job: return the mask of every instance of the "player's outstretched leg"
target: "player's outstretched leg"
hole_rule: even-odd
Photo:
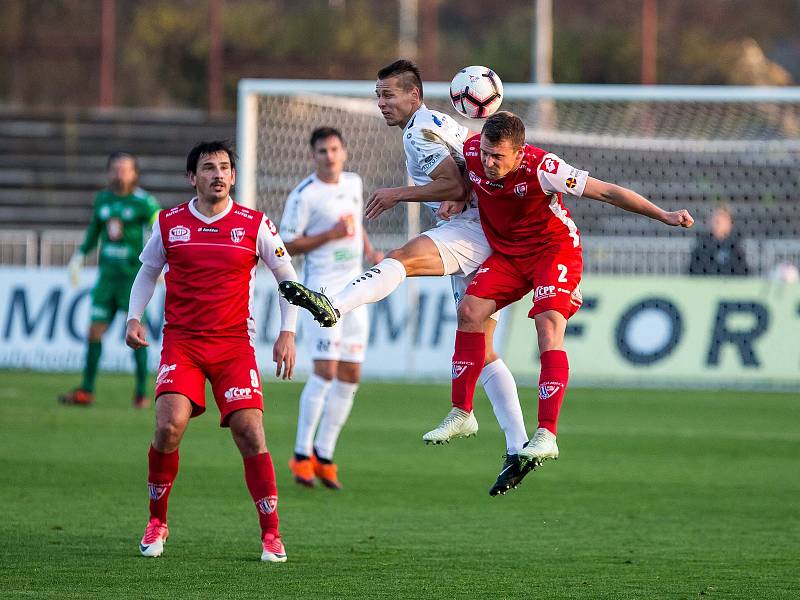
[[[489,496],[505,495],[508,491],[517,487],[525,476],[534,468],[531,462],[523,466],[518,454],[507,454],[504,458],[503,466],[495,482],[489,490]]]
[[[316,292],[308,288],[299,282],[286,280],[280,283],[278,287],[281,295],[290,303],[301,307],[309,311],[314,319],[323,327],[332,327],[339,319],[340,315],[333,306],[329,298],[323,292]]]

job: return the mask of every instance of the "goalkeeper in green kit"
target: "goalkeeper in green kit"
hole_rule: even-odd
[[[73,405],[88,405],[94,402],[95,381],[102,350],[102,338],[118,310],[127,312],[132,283],[141,265],[139,255],[143,248],[145,227],[152,227],[160,208],[155,198],[137,186],[139,172],[136,158],[129,153],[117,152],[110,155],[107,166],[110,188],[100,191],[95,198],[92,218],[82,244],[69,262],[70,283],[77,288],[84,259],[99,243],[98,278],[91,295],[91,321],[82,383],[78,388],[59,397],[61,403]],[[147,352],[145,347],[134,350],[136,381],[133,404],[137,408],[145,408],[150,405],[147,395]]]

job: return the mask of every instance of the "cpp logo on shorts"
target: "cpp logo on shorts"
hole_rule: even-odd
[[[249,387],[242,388],[238,387],[231,387],[223,394],[227,402],[232,402],[251,399],[252,397],[252,389]]]
[[[277,506],[278,500],[277,496],[268,496],[256,501],[256,505],[259,512],[266,515],[270,514],[276,510]]]
[[[544,400],[548,399],[557,393],[560,389],[564,387],[563,383],[559,382],[547,381],[549,382],[544,382],[539,385],[539,399]]]
[[[547,286],[536,286],[534,293],[534,303],[541,300],[548,298],[555,297],[556,293],[556,286],[552,285]]]
[[[190,229],[182,225],[180,225],[170,229],[168,237],[168,242],[189,242],[191,233]]]
[[[174,371],[176,368],[176,364],[166,365],[168,364],[162,364],[159,369],[156,381],[156,385],[160,385],[174,382],[172,380],[167,378],[170,372]]]
[[[244,237],[245,233],[245,229],[242,227],[238,227],[231,229],[230,235],[232,242],[237,244],[241,242]]]

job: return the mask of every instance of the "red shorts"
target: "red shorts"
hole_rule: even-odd
[[[527,315],[531,318],[544,311],[555,310],[569,319],[580,307],[583,301],[579,287],[582,273],[582,254],[580,249],[569,249],[562,251],[552,251],[530,256],[520,257],[494,253],[482,264],[466,291],[469,295],[494,300],[498,310],[522,298],[532,290],[534,291],[533,307]]]
[[[227,427],[230,415],[235,411],[246,408],[255,408],[263,411],[263,394],[254,349],[247,338],[185,338],[166,334],[163,340],[160,364],[156,381],[155,397],[168,393],[175,393],[187,396],[193,405],[192,418],[205,412],[205,380],[210,380],[215,400],[220,412],[220,426]]]

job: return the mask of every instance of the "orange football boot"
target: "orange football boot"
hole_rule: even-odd
[[[314,487],[314,468],[310,459],[296,460],[293,456],[288,463],[290,469],[294,477],[296,483],[305,487]]]
[[[336,464],[332,463],[326,464],[318,460],[316,456],[312,455],[311,459],[314,473],[324,486],[330,489],[339,490],[343,487],[339,481],[337,475],[338,468]]]

